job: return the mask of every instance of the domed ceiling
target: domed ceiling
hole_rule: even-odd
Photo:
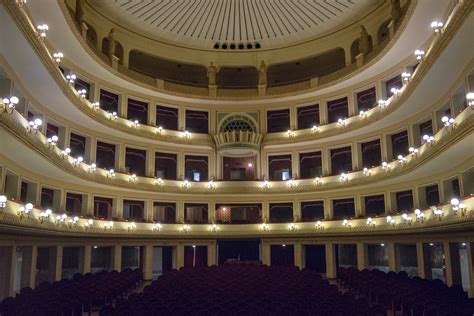
[[[249,49],[255,49],[256,42],[263,49],[288,46],[295,43],[316,38],[338,30],[354,23],[374,10],[386,0],[116,0],[112,1],[94,0],[88,0],[87,3],[106,18],[131,31],[157,40],[183,46],[205,49],[217,48],[230,50]]]

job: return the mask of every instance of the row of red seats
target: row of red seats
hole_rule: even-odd
[[[106,305],[111,304],[118,298],[123,297],[143,281],[143,272],[139,269],[127,269],[121,272],[113,271],[109,272],[105,271],[94,274],[90,273],[82,274],[78,273],[73,276],[73,279],[64,279],[60,281],[52,282],[44,282],[40,284],[34,289],[28,287],[24,288],[14,297],[7,297],[0,304],[0,316],[26,315],[44,316],[56,316],[81,315],[85,312],[91,313],[93,308],[101,308]]]
[[[450,288],[440,280],[428,280],[417,277],[409,278],[406,272],[402,271],[398,273],[392,271],[387,273],[376,270],[369,270],[365,269],[361,271],[355,268],[339,268],[337,272],[337,277],[340,284],[355,291],[357,295],[368,299],[369,303],[381,305],[394,314],[412,316],[427,316],[434,315],[438,316],[449,315],[474,315],[474,299],[468,297],[461,285],[454,285]]]

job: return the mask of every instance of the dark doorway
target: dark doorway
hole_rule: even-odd
[[[294,266],[294,247],[295,246],[291,245],[281,244],[283,245],[271,245],[270,253],[271,255],[271,265],[274,266]]]
[[[218,254],[218,264],[221,265],[227,262],[248,261],[259,261],[260,253],[260,240],[256,239],[248,239],[244,240],[217,240]]]
[[[326,268],[325,245],[305,245],[305,267],[306,269],[315,271],[319,273],[326,273]]]

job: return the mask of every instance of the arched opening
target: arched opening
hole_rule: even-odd
[[[351,63],[354,63],[356,60],[356,56],[359,55],[360,52],[359,47],[360,38],[358,38],[352,43],[351,48]],[[369,36],[369,51],[370,53],[373,49],[373,41],[371,36]]]

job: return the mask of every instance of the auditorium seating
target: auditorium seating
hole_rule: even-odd
[[[119,315],[298,315],[386,315],[386,311],[382,307],[377,305],[370,307],[366,299],[357,299],[349,293],[343,295],[336,285],[331,284],[313,271],[289,267],[267,266],[252,264],[233,264],[220,266],[187,268],[172,271],[160,277],[144,288],[143,293],[133,293],[126,299],[117,300],[115,307],[109,306],[103,308],[100,315],[104,316]]]
[[[127,269],[121,272],[113,271],[109,272],[105,271],[94,274],[89,273],[83,274],[78,273],[73,276],[73,279],[65,279],[51,283],[49,282],[44,282],[40,284],[34,289],[27,287],[22,289],[16,297],[7,297],[0,304],[0,316],[32,315],[39,316],[50,316],[83,315],[83,312],[90,314],[94,308],[100,308],[111,303],[116,299],[124,296],[142,282],[143,278],[143,272],[139,269]]]
[[[376,270],[369,270],[365,269],[361,271],[354,268],[339,268],[337,272],[337,278],[341,285],[350,289],[355,290],[357,295],[364,297],[372,304],[378,304],[398,315],[422,316],[465,315],[474,315],[474,299],[467,297],[467,294],[460,285],[456,285],[449,287],[440,280],[428,280],[417,277],[409,278],[405,271],[397,273],[392,271],[387,273]]]

